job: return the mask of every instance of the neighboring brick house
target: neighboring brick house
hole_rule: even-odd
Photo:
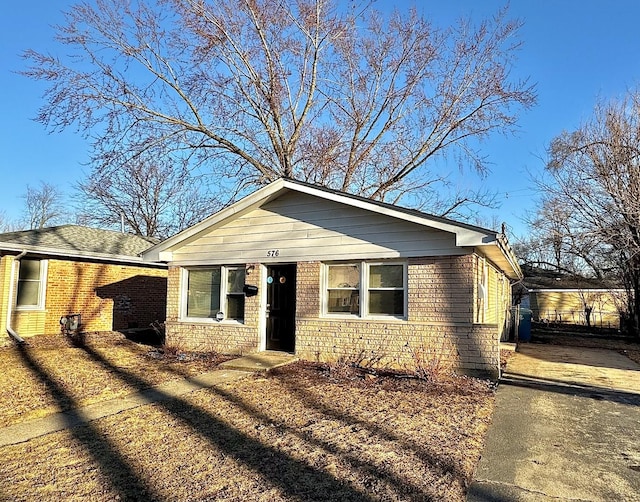
[[[308,360],[329,361],[344,357],[362,357],[389,366],[411,366],[415,357],[434,355],[448,359],[466,372],[499,373],[499,340],[506,328],[511,296],[511,282],[522,278],[519,266],[503,235],[478,227],[282,178],[143,253],[144,260],[169,263],[166,335],[169,345],[231,353],[271,350],[288,351]]]
[[[5,337],[10,330],[22,337],[60,332],[60,318],[69,314],[81,314],[81,331],[105,331],[147,326],[155,320],[163,321],[166,310],[166,265],[143,262],[139,254],[156,242],[142,237],[116,232],[72,225],[54,227],[0,234],[0,330]]]

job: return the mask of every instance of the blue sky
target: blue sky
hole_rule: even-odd
[[[461,176],[461,182],[483,184],[498,191],[502,209],[485,212],[488,222],[495,213],[500,221],[506,221],[515,234],[525,234],[523,218],[534,209],[536,194],[529,175],[542,173],[546,144],[561,131],[573,129],[590,114],[597,99],[618,96],[640,82],[640,31],[637,26],[640,18],[640,3],[635,0],[511,0],[509,14],[525,22],[519,36],[523,43],[513,75],[527,77],[537,83],[538,105],[521,116],[516,137],[495,136],[483,144],[483,151],[491,163],[491,172],[482,182],[469,175]],[[0,202],[0,211],[13,220],[19,216],[27,184],[37,186],[41,180],[57,185],[61,190],[60,198],[67,199],[73,184],[82,177],[88,157],[88,145],[72,128],[62,133],[48,134],[42,125],[32,120],[40,106],[44,85],[15,74],[24,64],[19,55],[24,49],[48,50],[53,40],[52,25],[62,22],[61,10],[76,2],[61,0],[34,0],[30,2],[6,2],[0,17],[0,83],[2,87],[0,125],[0,170],[3,192]],[[424,0],[418,4],[437,24],[450,23],[463,14],[480,19],[495,13],[505,2],[494,0],[442,0],[435,2]],[[378,0],[380,7],[402,3]]]

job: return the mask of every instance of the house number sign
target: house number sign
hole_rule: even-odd
[[[272,250],[268,250],[267,253],[267,257],[278,257],[280,254],[280,250],[278,249],[274,249]]]

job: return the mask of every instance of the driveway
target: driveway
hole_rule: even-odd
[[[608,501],[613,500],[640,501],[640,366],[621,354],[610,350],[531,344],[522,344],[510,362],[497,391],[494,420],[488,435],[484,451],[468,496],[469,501],[535,501],[558,500]]]

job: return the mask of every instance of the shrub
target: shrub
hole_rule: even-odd
[[[437,341],[423,342],[414,348],[407,343],[412,360],[408,369],[419,379],[431,382],[442,380],[452,375],[457,366],[459,356],[458,352],[449,339],[443,338]]]

